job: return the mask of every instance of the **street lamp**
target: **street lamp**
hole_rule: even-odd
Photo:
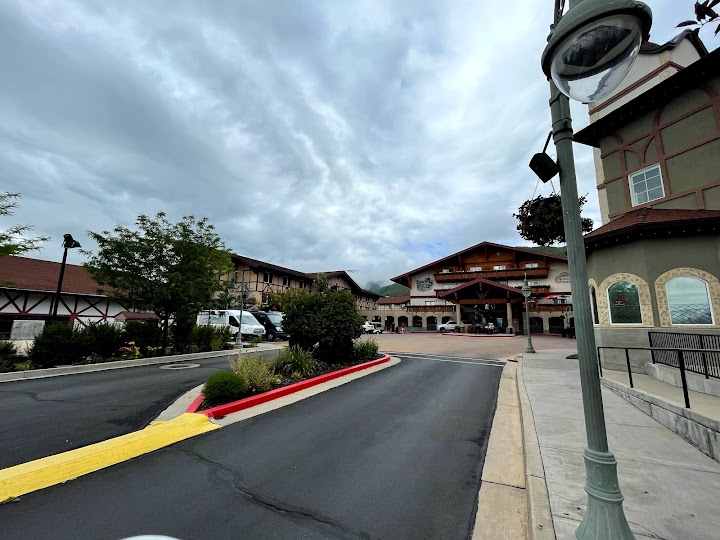
[[[579,101],[597,101],[614,90],[630,69],[638,53],[641,40],[648,37],[652,18],[651,11],[645,4],[632,0],[570,0],[568,13],[562,15],[563,0],[555,0],[553,32],[542,55],[542,70],[550,78],[552,129],[560,175],[562,210],[571,282],[581,292],[588,282],[572,145],[573,131],[568,96]],[[606,429],[599,377],[589,295],[580,293],[573,296],[573,302],[587,442],[584,454],[588,500],[586,515],[575,533],[576,539],[634,539],[621,506],[623,499],[617,477],[617,461],[608,448]]]
[[[77,248],[81,247],[80,243],[75,240],[74,239],[71,234],[65,234],[63,244],[64,251],[61,266],[56,293],[53,304],[52,315],[52,320],[56,320],[59,305],[62,285],[65,271],[68,249]]]
[[[524,353],[534,353],[536,352],[533,347],[531,339],[530,330],[529,303],[529,299],[532,291],[527,279],[526,274],[521,291],[525,299],[526,316],[527,326],[526,334],[527,332],[527,347]]]

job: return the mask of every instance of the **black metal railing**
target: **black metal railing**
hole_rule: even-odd
[[[631,350],[649,351],[654,355],[661,352],[674,353],[677,363],[676,367],[680,370],[682,389],[686,408],[691,408],[687,383],[686,371],[690,371],[687,366],[686,357],[689,354],[720,354],[720,349],[684,349],[656,347],[657,348],[638,347],[601,346],[597,348],[597,359],[600,376],[602,377],[601,349],[605,349],[624,350],[630,387],[634,389],[629,352]]]
[[[720,349],[720,335],[661,332],[649,332],[649,338],[653,363],[657,363],[679,368],[679,361],[678,354],[674,351],[681,349],[685,351],[684,357],[685,367],[689,371],[703,375],[707,378],[720,378],[720,353],[711,351]],[[660,349],[672,349],[670,350],[658,350]],[[694,350],[698,352],[688,352]]]

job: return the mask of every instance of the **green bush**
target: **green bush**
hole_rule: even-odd
[[[318,364],[310,352],[304,350],[297,345],[293,345],[280,351],[272,365],[273,369],[276,373],[295,377],[293,378],[307,377],[317,372]]]
[[[189,346],[196,346],[198,351],[202,352],[211,351],[212,349],[212,342],[215,335],[215,329],[211,326],[199,326],[195,325],[190,333]]]
[[[203,388],[204,400],[207,405],[212,407],[232,402],[240,399],[248,392],[248,383],[242,376],[230,371],[215,373],[209,377]]]
[[[156,350],[158,350],[162,342],[162,331],[156,322],[149,322],[129,321],[124,325],[125,339],[126,343],[134,342],[141,352],[144,357],[149,357],[154,356]]]
[[[247,381],[248,387],[248,391],[253,394],[262,393],[270,390],[276,382],[276,377],[269,363],[263,357],[258,354],[249,354],[245,355],[238,355],[237,361],[231,362],[231,366],[234,372],[242,377]]]
[[[352,361],[353,341],[361,335],[363,319],[358,312],[355,299],[350,292],[341,290],[333,291],[324,286],[319,286],[317,290],[311,293],[298,294],[289,299],[284,306],[283,329],[290,334],[290,346],[297,345],[307,351],[312,351],[314,356],[319,360],[331,363],[346,363]]]
[[[358,363],[367,362],[376,359],[378,356],[378,344],[375,340],[369,339],[371,340],[359,340],[354,343],[352,356],[354,361]]]
[[[79,335],[79,330],[75,329],[71,323],[46,324],[42,331],[35,339],[28,352],[28,359],[32,365],[42,368],[52,367],[59,364],[70,364],[74,362],[83,360],[85,356],[85,345]]]
[[[13,371],[15,363],[19,360],[17,356],[17,350],[14,344],[3,340],[0,344],[0,373]]]
[[[82,350],[82,358],[93,355],[103,358],[109,358],[118,355],[119,350],[127,343],[123,328],[104,322],[92,323],[83,328],[78,328],[76,335]]]

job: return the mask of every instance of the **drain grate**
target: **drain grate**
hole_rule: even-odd
[[[173,364],[169,365],[162,366],[158,369],[176,370],[183,369],[188,369],[200,367],[200,364]]]

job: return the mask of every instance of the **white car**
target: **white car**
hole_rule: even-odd
[[[450,320],[445,323],[440,324],[436,327],[438,332],[454,332],[458,329],[460,329],[460,325],[453,320]]]
[[[385,330],[385,329],[380,322],[370,322],[373,326],[373,333],[380,334],[382,334]]]
[[[364,332],[365,333],[374,333],[375,329],[375,328],[372,323],[366,321],[362,324],[362,328]]]

